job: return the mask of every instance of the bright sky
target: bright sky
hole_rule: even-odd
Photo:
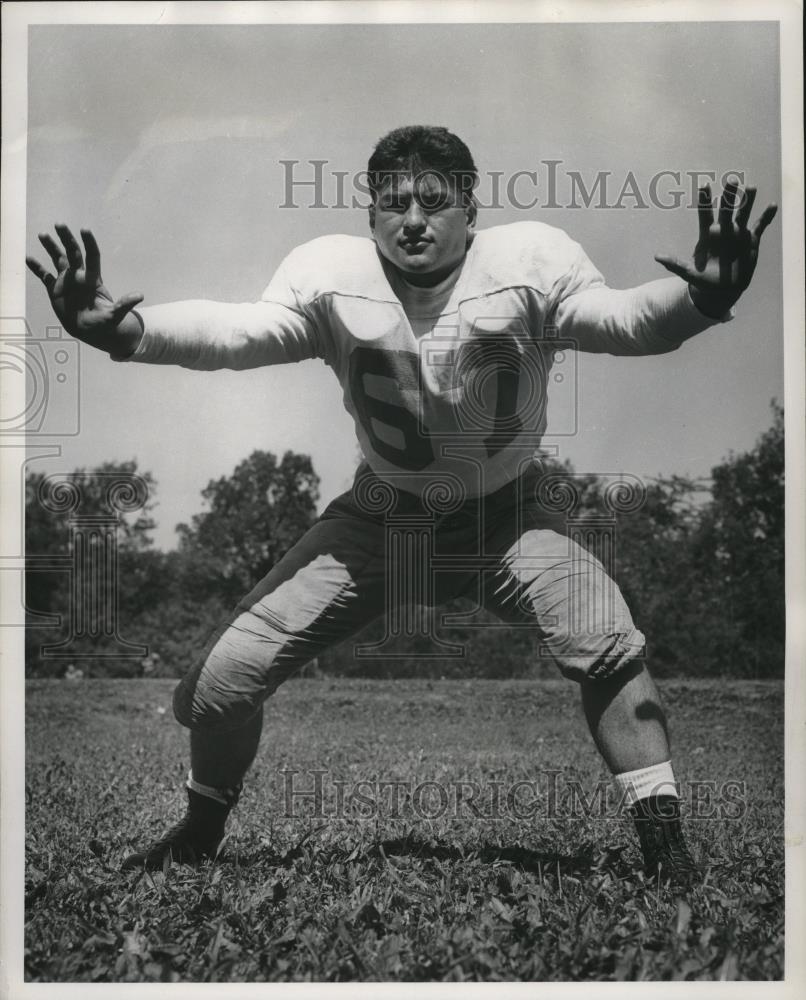
[[[104,278],[114,295],[139,289],[150,304],[186,298],[244,301],[258,298],[278,263],[295,244],[326,233],[366,234],[366,213],[357,209],[282,208],[286,179],[280,160],[327,160],[325,198],[337,197],[331,171],[362,171],[373,143],[393,126],[414,123],[444,124],[466,139],[483,174],[538,171],[537,192],[524,179],[519,196],[538,195],[541,205],[528,211],[511,206],[481,210],[481,227],[533,217],[563,228],[580,241],[613,287],[628,287],[666,274],[652,259],[657,251],[689,255],[698,228],[694,211],[636,207],[628,197],[623,208],[546,208],[547,160],[558,160],[558,201],[567,200],[569,171],[580,171],[589,186],[599,171],[611,172],[609,201],[615,201],[630,170],[646,198],[651,178],[660,171],[742,171],[759,189],[758,207],[781,198],[777,25],[747,24],[276,26],[32,26],[29,38],[28,251],[42,255],[35,234],[58,221],[93,227],[102,249]],[[323,503],[348,486],[358,449],[335,376],[318,361],[241,373],[206,373],[111,363],[106,355],[80,348],[80,433],[63,439],[60,459],[33,461],[29,467],[57,471],[133,457],[158,480],[157,543],[165,548],[175,545],[174,525],[201,510],[200,492],[210,479],[227,474],[255,448],[309,452],[322,479]],[[733,322],[707,332],[670,356],[635,359],[579,356],[578,433],[549,440],[582,471],[704,475],[730,451],[748,449],[770,421],[769,400],[783,397],[780,225],[767,232],[756,278]],[[30,277],[27,318],[39,338],[53,321],[42,287]],[[558,397],[549,427],[562,430],[568,417],[567,401]],[[51,404],[50,419],[72,405],[67,395]],[[668,178],[659,188],[665,198],[674,185]]]

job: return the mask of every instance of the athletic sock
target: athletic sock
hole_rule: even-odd
[[[613,779],[618,790],[629,806],[634,806],[640,802],[654,799],[667,801],[672,800],[679,806],[679,798],[671,761],[666,761],[648,767],[615,774]]]
[[[188,774],[186,785],[187,788],[201,795],[211,799],[226,807],[232,807],[237,803],[241,789],[240,785],[229,788],[219,788],[203,784],[195,780],[191,769]]]

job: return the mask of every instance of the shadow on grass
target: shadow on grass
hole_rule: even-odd
[[[239,854],[239,862],[245,866],[269,864],[278,867],[289,868],[299,859],[313,853],[324,868],[334,863],[346,863],[360,859],[374,861],[406,856],[423,861],[449,862],[453,864],[479,863],[491,866],[506,864],[540,876],[557,873],[583,878],[606,871],[619,880],[635,877],[635,867],[623,859],[624,845],[605,849],[583,846],[576,854],[565,854],[555,851],[539,851],[516,845],[512,846],[485,844],[472,848],[463,849],[453,844],[419,838],[413,835],[368,843],[360,850],[330,846],[320,850],[304,846],[316,831],[310,831],[304,839],[283,854],[274,853],[266,848]]]
[[[574,855],[563,854],[555,851],[538,851],[518,845],[508,846],[486,844],[471,850],[463,850],[453,845],[437,842],[424,841],[414,837],[406,837],[383,841],[371,847],[367,853],[371,856],[411,856],[419,858],[458,863],[476,860],[491,866],[502,863],[510,864],[524,871],[540,874],[560,871],[563,875],[587,876],[604,869],[620,876],[633,875],[633,868],[622,860],[623,846],[596,851],[592,848],[583,848]]]

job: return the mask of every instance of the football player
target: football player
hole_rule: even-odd
[[[412,601],[433,605],[467,595],[507,622],[533,625],[563,675],[577,682],[592,736],[633,815],[647,871],[653,877],[688,885],[700,872],[685,843],[663,709],[644,661],[645,643],[616,584],[599,560],[562,533],[539,499],[539,470],[533,459],[546,425],[546,391],[558,337],[582,351],[639,356],[674,351],[686,340],[732,317],[732,308],[753,277],[761,236],[777,211],[770,205],[750,228],[755,189],[726,184],[714,220],[711,191],[700,190],[699,234],[691,260],[655,257],[673,275],[626,290],[610,289],[580,246],[562,231],[534,220],[476,231],[476,167],[467,145],[445,128],[414,126],[396,129],[379,141],[368,163],[370,239],[331,234],[297,247],[286,257],[257,302],[234,304],[197,300],[138,308],[143,295],[112,296],[101,281],[99,248],[90,230],[81,230],[83,249],[65,224],[39,237],[55,268],[55,274],[28,257],[66,331],[119,362],[181,365],[192,369],[241,369],[320,358],[340,381],[364,457],[352,489],[332,502],[313,526],[221,623],[174,695],[175,718],[191,731],[187,813],[162,838],[124,860],[123,868],[160,868],[166,859],[194,863],[215,855],[260,741],[264,702],[291,673],[378,617]],[[387,557],[391,514],[431,526],[419,563],[401,564]],[[411,582],[425,573],[428,584],[416,593]]]

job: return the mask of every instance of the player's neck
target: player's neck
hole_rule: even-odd
[[[424,289],[433,289],[447,282],[450,277],[457,278],[466,257],[463,257],[459,262],[431,272],[421,274],[403,271],[390,263],[390,267],[394,272],[396,277],[408,285]]]
[[[461,263],[446,273],[439,283],[425,285],[412,283],[409,279],[409,275],[394,267],[388,267],[387,275],[390,285],[409,317],[433,313],[435,309],[440,310],[446,304],[458,282],[462,270]]]

